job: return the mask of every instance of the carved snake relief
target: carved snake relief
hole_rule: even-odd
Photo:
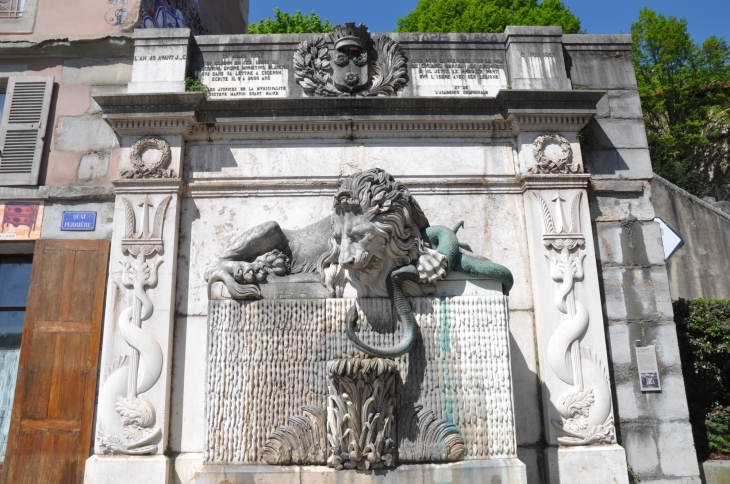
[[[395,358],[408,353],[415,343],[417,334],[417,323],[411,307],[403,291],[403,285],[405,281],[419,282],[419,275],[415,265],[407,265],[394,269],[390,274],[388,280],[388,293],[403,325],[403,337],[399,343],[389,348],[379,348],[361,341],[357,334],[359,317],[357,307],[353,304],[346,316],[346,334],[356,348],[372,356],[383,358]],[[499,280],[502,284],[504,293],[509,294],[514,282],[511,272],[505,267],[472,253],[469,246],[459,242],[456,233],[464,224],[460,221],[453,230],[443,226],[430,226],[421,231],[422,238],[433,249],[445,256],[447,261],[446,275],[455,270],[475,278]]]
[[[135,324],[133,320],[135,308],[139,311],[140,323],[150,318],[154,310],[153,304],[145,290],[145,286],[154,286],[157,282],[157,268],[163,261],[158,259],[149,266],[143,259],[130,272],[130,265],[126,266],[122,281],[125,286],[132,287],[135,298],[133,305],[122,309],[118,319],[118,325],[121,336],[129,346],[137,350],[144,365],[143,377],[136,381],[136,387],[130,392],[130,366],[126,357],[114,363],[112,369],[99,394],[98,406],[100,427],[105,437],[103,444],[110,452],[134,455],[148,454],[156,450],[157,445],[151,443],[160,436],[160,429],[148,429],[155,421],[155,411],[152,404],[136,396],[150,390],[158,380],[162,372],[163,364],[163,355],[160,345],[152,335]],[[120,439],[125,434],[129,439],[126,443]]]
[[[585,347],[580,347],[580,368],[573,368],[573,364],[569,364],[568,354],[574,341],[578,341],[587,330],[589,325],[589,314],[585,305],[579,299],[573,299],[575,310],[574,315],[555,330],[548,343],[548,361],[555,374],[564,382],[577,387],[575,391],[562,397],[558,410],[562,417],[569,420],[581,415],[587,417],[585,424],[588,434],[574,432],[553,420],[553,424],[570,437],[557,439],[562,445],[581,445],[598,441],[601,437],[600,430],[610,416],[611,408],[611,397],[608,376],[599,359],[591,350]],[[571,314],[566,300],[572,291],[575,280],[583,277],[582,261],[586,254],[580,254],[571,262],[569,249],[563,248],[564,271],[562,284],[555,295],[554,305],[564,314]],[[554,263],[551,269],[554,281],[560,277]],[[575,381],[578,371],[582,381]]]

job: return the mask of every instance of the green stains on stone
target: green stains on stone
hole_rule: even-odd
[[[450,334],[450,327],[448,298],[439,298],[439,304],[440,308],[439,315],[439,343],[440,353],[443,354],[450,353],[451,349]]]
[[[451,329],[451,324],[449,302],[449,298],[438,298],[439,311],[437,312],[438,316],[439,351],[441,357],[451,353],[451,339],[450,335]],[[439,369],[443,376],[443,384],[444,390],[443,395],[444,401],[443,401],[445,413],[444,418],[450,422],[454,422],[454,403],[455,403],[453,391],[451,369],[449,364],[445,364]],[[448,361],[448,358],[443,358],[443,361]]]

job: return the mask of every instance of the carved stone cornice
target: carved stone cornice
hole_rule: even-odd
[[[229,178],[223,179],[195,179],[187,182],[185,195],[194,198],[213,198],[235,196],[259,196],[272,197],[331,196],[339,185],[337,177],[308,178],[304,180],[294,177],[279,177],[270,179]],[[447,177],[435,181],[430,178],[400,177],[414,195],[451,194],[449,195],[521,194],[524,186],[519,178],[512,176],[501,176],[483,177],[475,176]]]
[[[431,178],[405,177],[401,178],[413,195],[431,195],[435,194],[452,195],[521,194],[528,190],[585,188],[589,186],[590,174],[552,175],[529,174],[522,176],[512,176],[508,175],[481,177],[476,175],[470,176],[445,177],[435,181]],[[338,177],[326,177],[301,179],[294,177],[281,177],[266,179],[257,179],[236,177],[226,178],[200,178],[188,180],[184,187],[184,195],[193,198],[211,198],[249,196],[282,197],[331,196],[338,188]]]
[[[421,138],[511,138],[522,132],[549,131],[575,132],[583,128],[597,112],[596,105],[605,92],[587,90],[539,92],[523,90],[502,90],[493,98],[438,98],[420,97],[358,98],[313,98],[206,100],[201,93],[187,93],[150,95],[134,94],[99,96],[94,97],[104,111],[103,117],[119,135],[180,134],[192,140],[242,139],[316,139]]]
[[[94,96],[94,100],[99,104],[103,111],[103,118],[115,132],[121,135],[150,134],[163,135],[180,135],[189,132],[191,127],[198,121],[196,117],[205,102],[205,97],[201,92],[181,93],[137,94],[103,95]]]
[[[521,180],[523,190],[563,189],[578,188],[587,188],[591,178],[591,174],[571,174],[567,175],[563,174],[530,174],[525,176]]]
[[[183,188],[183,180],[180,178],[169,178],[165,179],[119,179],[113,181],[114,189],[116,194],[170,194],[181,193]]]

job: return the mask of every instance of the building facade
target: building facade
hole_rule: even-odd
[[[100,109],[92,95],[126,92],[133,75],[134,29],[179,27],[201,33],[230,34],[246,32],[248,2],[47,2],[43,0],[12,0],[0,6],[0,101],[4,115],[0,129],[0,209],[3,224],[0,233],[0,267],[3,283],[0,293],[4,294],[0,306],[2,353],[0,384],[0,469],[9,456],[6,449],[15,392],[21,338],[34,251],[41,239],[86,239],[102,240],[110,238],[113,212],[112,180],[117,178],[121,148],[118,137],[102,118]],[[70,222],[62,229],[61,220],[65,211],[88,211],[94,213],[93,231],[84,231],[88,223]],[[66,471],[83,476],[83,461],[87,456],[75,459]],[[75,404],[93,413],[92,396]],[[48,463],[52,461],[54,452],[47,452]],[[61,379],[56,383],[64,387],[68,381]],[[98,263],[106,266],[106,259]]]
[[[27,447],[57,449],[73,462],[73,471],[48,465],[51,482],[249,482],[253,479],[325,482],[356,476],[368,482],[442,480],[545,483],[628,482],[629,466],[642,482],[700,482],[686,403],[661,237],[651,202],[651,166],[631,58],[631,39],[624,35],[563,35],[559,28],[509,27],[504,34],[373,34],[349,24],[328,35],[197,36],[184,29],[146,29],[83,43],[85,55],[66,60],[79,43],[26,45],[22,48],[63,58],[62,66],[38,63],[31,81],[45,97],[68,90],[69,102],[40,103],[38,187],[30,188],[34,167],[21,184],[0,188],[6,211],[18,209],[15,240],[0,243],[0,250],[36,256],[7,262],[14,281],[32,281],[26,307],[21,294],[2,307],[18,321],[24,311],[18,373],[3,479],[16,483],[29,462]],[[335,403],[353,397],[345,384],[371,391],[379,385],[393,389],[388,399],[361,393],[378,407],[377,419],[353,401],[341,417]],[[383,267],[412,267],[414,284],[378,283]],[[356,430],[335,432],[358,414],[374,430],[351,447]],[[185,77],[200,77],[210,92],[185,92]],[[427,442],[427,421],[452,437]],[[394,286],[412,297],[410,305],[396,300]],[[13,131],[9,110],[0,134]],[[89,61],[89,43],[103,60]],[[8,76],[8,87],[16,89],[19,76]],[[578,133],[590,133],[591,143],[580,143]],[[37,232],[32,242],[16,234]]]

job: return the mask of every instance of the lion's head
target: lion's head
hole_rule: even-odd
[[[342,179],[334,199],[330,249],[319,258],[318,267],[324,283],[332,296],[341,297],[345,282],[350,282],[362,296],[387,297],[386,280],[392,269],[414,262],[422,255],[434,252],[424,246],[420,231],[429,226],[427,218],[406,187],[381,169],[372,169]]]

